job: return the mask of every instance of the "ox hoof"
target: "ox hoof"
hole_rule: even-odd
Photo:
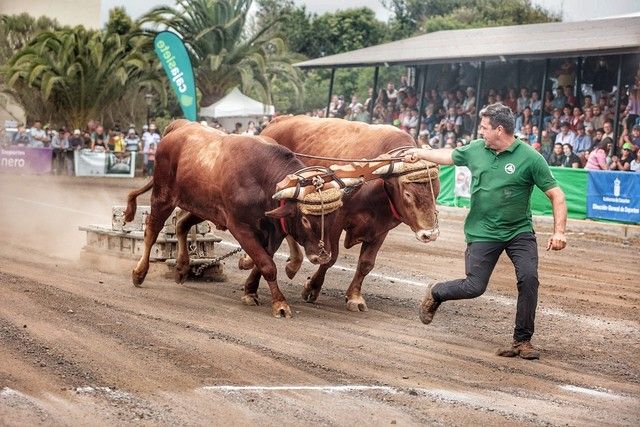
[[[141,285],[145,279],[146,273],[137,273],[135,269],[132,272],[132,282],[135,287],[141,287]]]
[[[254,267],[254,263],[252,259],[246,254],[244,256],[239,259],[238,264],[239,269],[244,270],[250,270]]]
[[[319,295],[319,290],[316,290],[309,286],[308,282],[303,289],[302,293],[302,297],[305,302],[310,303],[314,303],[317,299]]]
[[[257,293],[249,293],[251,294],[246,294],[241,297],[243,304],[253,306],[259,306],[260,304],[259,300],[258,295]]]
[[[272,313],[275,318],[280,318],[282,317],[287,318],[291,318],[292,316],[291,310],[289,306],[286,301],[281,301],[283,302],[276,302],[272,304]]]
[[[356,297],[346,298],[347,306],[348,311],[357,312],[364,312],[368,311],[368,308],[364,299],[361,295]]]
[[[176,283],[179,284],[183,284],[186,280],[188,276],[189,270],[188,266],[185,271],[182,271],[182,269],[176,269],[174,277]]]

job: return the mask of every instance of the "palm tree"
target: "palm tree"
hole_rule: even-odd
[[[265,102],[271,103],[271,83],[273,78],[280,78],[293,83],[297,96],[303,90],[299,71],[291,64],[298,59],[288,52],[284,43],[280,38],[267,36],[275,21],[254,32],[247,31],[247,16],[253,0],[177,0],[177,8],[167,7],[159,7],[152,10],[140,19],[139,25],[152,24],[157,28],[168,28],[181,36],[190,54],[195,73],[196,83],[202,95],[201,104],[208,105],[220,99],[234,87],[239,86],[243,92],[255,95]]]
[[[140,49],[140,45],[144,42],[143,38],[100,31],[87,30],[80,26],[72,29],[42,32],[35,37],[26,48],[15,55],[8,63],[5,71],[7,84],[16,91],[23,87],[37,88],[43,100],[55,106],[61,120],[69,126],[81,127],[94,118],[102,118],[120,110],[126,110],[123,105],[131,94],[137,94],[144,88],[152,89],[165,98],[166,94],[151,51]]]

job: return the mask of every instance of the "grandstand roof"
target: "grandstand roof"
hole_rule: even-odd
[[[397,41],[301,62],[295,65],[305,68],[375,66],[397,65],[417,65],[422,64],[479,61],[504,61],[516,59],[535,59],[561,57],[584,56],[640,52],[640,16],[636,15],[572,22],[560,22],[433,32]]]

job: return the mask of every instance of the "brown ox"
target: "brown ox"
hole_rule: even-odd
[[[333,247],[330,231],[337,213],[318,214],[307,200],[282,199],[277,208],[276,184],[289,174],[304,168],[303,164],[286,148],[267,138],[242,135],[231,135],[184,120],[179,120],[170,124],[163,137],[156,154],[156,168],[153,179],[144,187],[129,194],[125,220],[131,221],[136,211],[136,197],[152,188],[151,209],[144,235],[145,251],[132,274],[133,284],[139,287],[148,272],[150,250],[166,220],[177,205],[186,212],[179,216],[176,228],[178,247],[176,282],[184,282],[189,269],[189,258],[186,238],[188,230],[194,225],[204,220],[212,221],[219,229],[228,229],[256,264],[246,282],[242,299],[245,304],[258,304],[257,287],[262,274],[271,290],[273,316],[291,317],[291,311],[277,284],[277,273],[273,255],[285,236],[285,231],[304,247],[308,259],[315,264],[327,263],[332,255],[323,249]],[[334,210],[341,204],[341,192],[332,187],[319,193],[311,193],[317,198],[332,193]],[[324,231],[320,228],[324,216]]]
[[[302,295],[308,303],[315,301],[319,294],[327,271],[337,260],[339,238],[342,230],[346,230],[345,247],[349,248],[357,244],[362,244],[356,272],[346,293],[347,308],[351,311],[367,311],[366,301],[361,294],[362,281],[374,266],[377,253],[389,231],[403,222],[409,226],[421,242],[430,242],[435,240],[439,234],[435,202],[440,188],[436,174],[429,179],[413,182],[405,180],[398,176],[389,176],[383,179],[368,182],[356,193],[346,198],[332,231],[332,258],[328,263],[321,265],[317,271],[307,282]],[[316,156],[353,159],[374,158],[402,146],[415,146],[413,139],[406,133],[394,127],[385,125],[371,125],[339,119],[319,119],[306,116],[289,116],[278,118],[271,122],[261,134],[272,138],[296,153]],[[335,162],[310,158],[300,156],[304,164],[328,166]]]

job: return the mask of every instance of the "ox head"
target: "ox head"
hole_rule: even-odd
[[[419,241],[426,243],[435,241],[439,235],[437,212],[435,201],[438,196],[440,188],[439,175],[439,170],[436,164],[422,160],[414,163],[407,163],[401,162],[386,164],[372,173],[381,176],[384,180],[384,189],[390,202],[390,208],[395,216],[410,227]]]
[[[331,232],[339,213],[338,209],[342,206],[343,191],[360,186],[364,181],[360,178],[342,180],[346,187],[341,188],[335,181],[316,183],[315,186],[301,187],[291,187],[282,189],[274,194],[273,198],[280,201],[279,207],[264,214],[268,217],[278,219],[285,232],[289,234],[304,248],[307,258],[314,264],[325,264],[331,260]]]

